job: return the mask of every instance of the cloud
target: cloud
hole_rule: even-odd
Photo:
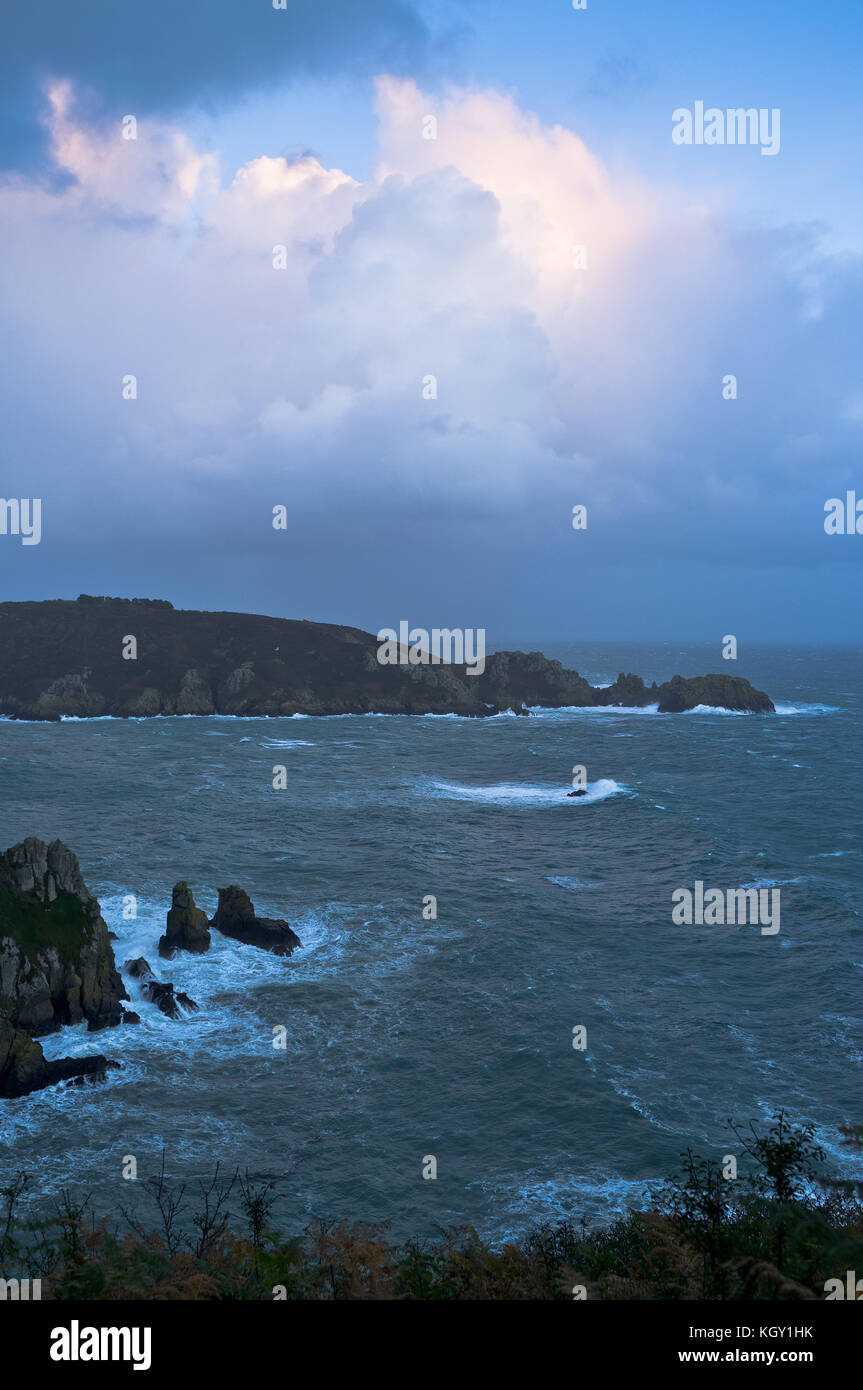
[[[363,183],[314,159],[253,159],[222,189],[216,166],[167,121],[142,121],[137,141],[123,141],[117,125],[81,124],[66,84],[52,88],[49,122],[53,153],[67,183],[51,190],[19,176],[0,189],[0,211],[9,229],[0,285],[9,306],[14,355],[7,348],[7,415],[22,481],[6,473],[5,493],[45,497],[46,538],[74,557],[85,536],[122,528],[139,546],[184,543],[177,567],[229,531],[237,555],[255,556],[276,503],[288,505],[306,561],[339,534],[332,564],[359,589],[381,555],[380,529],[407,539],[418,523],[468,588],[497,558],[565,573],[571,507],[585,502],[591,516],[582,551],[596,567],[674,559],[675,565],[817,565],[826,558],[820,508],[852,479],[860,438],[860,382],[853,358],[862,291],[859,262],[822,260],[807,229],[766,231],[706,212],[681,196],[611,174],[572,131],[544,125],[501,93],[454,90],[435,101],[408,80],[379,80],[380,160],[375,178]],[[138,400],[121,400],[121,378],[137,376]],[[722,400],[722,379],[737,376],[738,400]],[[414,581],[435,579],[416,552]],[[586,269],[572,261],[577,245],[586,250]],[[285,247],[285,269],[273,268],[278,247]],[[397,569],[412,558],[405,539]]]
[[[114,0],[88,0],[83,4],[58,3],[54,0],[10,0],[0,8],[0,127],[8,133],[0,157],[5,164],[27,167],[42,152],[38,115],[42,87],[63,77],[71,80],[91,115],[146,116],[176,112],[190,105],[225,105],[251,90],[298,78],[392,71],[417,71],[448,39],[432,34],[412,0],[290,0],[278,11],[268,0],[147,0],[145,5]]]

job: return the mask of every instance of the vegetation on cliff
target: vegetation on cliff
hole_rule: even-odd
[[[686,1153],[681,1171],[654,1191],[649,1207],[599,1229],[566,1221],[534,1227],[521,1238],[491,1244],[470,1227],[440,1230],[436,1238],[392,1243],[386,1223],[313,1222],[303,1234],[288,1238],[273,1227],[274,1188],[237,1173],[228,1176],[217,1167],[211,1178],[188,1187],[166,1177],[164,1154],[160,1171],[142,1183],[126,1184],[115,1215],[95,1217],[89,1196],[65,1189],[49,1214],[33,1219],[38,1199],[34,1182],[23,1172],[0,1179],[0,1278],[41,1278],[43,1299],[317,1300],[573,1300],[813,1300],[826,1298],[833,1279],[844,1289],[848,1271],[863,1269],[863,1210],[859,1184],[831,1182],[816,1176],[823,1157],[810,1126],[793,1126],[780,1111],[768,1132],[735,1130],[735,1140],[750,1164],[747,1173],[729,1182],[720,1163]],[[127,1210],[135,1195],[139,1209]]]
[[[0,1098],[16,1097],[61,1081],[104,1073],[108,1062],[103,1055],[47,1062],[35,1038],[56,1031],[65,1025],[86,1020],[90,1031],[113,1026],[123,1021],[122,1000],[128,998],[115,964],[110,938],[97,901],[86,889],[76,856],[58,840],[49,845],[33,836],[0,854]]]
[[[118,1065],[101,1055],[47,1062],[36,1038],[85,1019],[91,1031],[140,1021],[140,1016],[121,1007],[129,996],[116,966],[111,939],[99,905],[85,885],[76,856],[59,839],[49,845],[33,836],[0,854],[0,1099],[16,1098],[60,1081],[103,1076],[107,1067]],[[164,934],[158,942],[159,955],[169,959],[179,951],[202,953],[210,947],[210,927],[236,940],[287,957],[302,943],[284,919],[258,918],[247,892],[235,885],[219,889],[218,908],[210,924],[186,883],[175,884]],[[145,959],[126,960],[123,971],[138,986],[142,998],[173,1020],[198,1009],[197,1003],[170,982],[158,980]]]
[[[86,889],[76,856],[58,840],[49,845],[32,836],[0,854],[0,1014],[35,1036],[55,1031],[63,1025],[86,1020],[91,1030],[116,1025],[122,1018],[121,1002],[127,996],[115,964],[109,935],[97,900]]]

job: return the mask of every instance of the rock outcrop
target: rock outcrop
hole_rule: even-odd
[[[678,676],[659,687],[658,694],[659,711],[665,713],[683,712],[701,706],[707,706],[748,713],[774,713],[774,705],[767,695],[753,688],[747,680],[725,674],[712,674],[688,679]]]
[[[128,998],[115,965],[113,951],[98,901],[86,890],[76,856],[58,840],[49,845],[33,837],[0,854],[0,1012],[15,1026],[35,1037],[58,1030],[61,1026],[86,1021],[91,1031],[117,1025],[122,1021],[121,1001]]]
[[[279,956],[289,956],[302,943],[287,923],[280,919],[259,918],[255,914],[254,907],[247,893],[239,887],[233,885],[219,890],[217,910],[210,922],[212,928],[233,939],[268,950]]]
[[[94,1080],[103,1079],[107,1068],[112,1065],[103,1055],[93,1055],[81,1058],[65,1058],[48,1061],[44,1058],[42,1047],[23,1030],[15,1027],[6,1017],[0,1015],[0,1098],[16,1098],[64,1081],[89,1079]]]
[[[690,695],[644,684],[638,676],[621,675],[611,688],[601,689],[539,652],[497,652],[487,657],[482,674],[470,674],[464,664],[380,664],[376,636],[352,627],[245,614],[179,611],[161,600],[103,598],[81,595],[77,601],[58,600],[30,603],[0,603],[0,716],[56,720],[64,715],[132,717],[213,713],[254,716],[327,715],[358,713],[490,715],[509,708],[523,714],[528,706],[644,705],[658,701],[667,713],[690,707]],[[712,698],[701,702],[768,713],[774,708],[768,698],[737,677],[700,677]],[[121,659],[124,636],[136,635],[138,656],[133,663]]]
[[[65,1080],[101,1079],[111,1064],[102,1054],[48,1061],[35,1037],[56,1031],[65,1024],[86,1021],[91,1031],[113,1026],[123,1021],[121,1001],[128,998],[116,968],[109,936],[96,899],[86,889],[76,857],[58,840],[49,845],[33,837],[0,854],[0,1098],[18,1097]]]
[[[124,971],[139,984],[142,998],[154,1004],[168,1017],[172,1019],[180,1018],[185,1012],[197,1012],[199,1007],[187,994],[181,991],[176,992],[172,983],[159,981],[144,957],[139,957],[125,961]]]
[[[161,958],[172,959],[180,950],[201,955],[209,950],[211,941],[206,913],[195,905],[193,894],[184,881],[175,884],[172,894],[172,905],[167,915],[166,932],[159,940],[158,951]]]

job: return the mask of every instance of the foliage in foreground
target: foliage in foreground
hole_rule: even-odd
[[[818,1174],[824,1155],[814,1142],[812,1126],[793,1126],[780,1111],[767,1133],[733,1129],[749,1163],[747,1174],[730,1182],[717,1162],[686,1153],[680,1172],[652,1192],[650,1206],[597,1230],[565,1221],[535,1227],[517,1242],[491,1246],[471,1227],[441,1229],[435,1239],[392,1244],[386,1225],[313,1222],[302,1236],[289,1240],[271,1228],[274,1189],[219,1170],[193,1192],[166,1179],[163,1155],[161,1172],[143,1184],[155,1212],[149,1224],[123,1210],[121,1223],[95,1219],[88,1201],[64,1190],[49,1219],[34,1226],[23,1218],[33,1184],[21,1172],[0,1188],[0,1278],[41,1278],[43,1299],[270,1300],[274,1298],[326,1300],[572,1300],[577,1289],[590,1299],[732,1300],[823,1299],[826,1280],[863,1268],[863,1208],[859,1184],[829,1182]],[[847,1131],[848,1142],[859,1149],[863,1136],[859,1129]]]

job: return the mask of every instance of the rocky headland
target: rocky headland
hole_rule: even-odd
[[[107,1069],[119,1065],[101,1054],[48,1061],[37,1039],[70,1024],[86,1022],[90,1032],[140,1022],[140,1015],[122,1007],[130,998],[115,962],[112,941],[98,903],[84,883],[76,856],[59,839],[50,844],[30,837],[0,854],[0,1098],[15,1098],[63,1081],[73,1084],[102,1079]],[[200,954],[210,949],[211,930],[279,956],[288,956],[302,943],[285,920],[258,917],[246,891],[234,885],[218,890],[218,907],[211,922],[196,904],[187,883],[175,883],[164,934],[157,945],[161,956],[171,958],[181,951]],[[159,980],[143,956],[125,961],[123,971],[141,998],[175,1021],[198,1011],[198,1004],[168,981]]]
[[[122,1001],[128,997],[115,964],[111,943],[98,901],[86,889],[76,857],[58,840],[49,845],[30,837],[0,855],[0,1096],[18,1096],[65,1079],[102,1076],[109,1063],[101,1054],[83,1058],[47,1061],[36,1038],[58,1030],[64,1025],[86,1021],[91,1032],[111,1027],[123,1022]]]
[[[487,658],[482,674],[469,674],[466,665],[379,664],[376,636],[352,627],[246,614],[176,610],[164,600],[81,597],[76,600],[0,603],[0,717],[53,721],[65,716],[243,715],[248,716],[332,715],[354,713],[489,715],[511,709],[523,714],[530,707],[658,705],[660,712],[677,713],[702,704],[755,713],[773,713],[772,700],[740,677],[717,674],[647,685],[636,675],[622,673],[610,687],[600,688],[538,652],[496,652]]]
[[[61,1026],[86,1021],[91,1032],[122,1022],[122,1001],[128,998],[115,964],[112,947],[98,901],[86,889],[76,856],[58,839],[49,845],[30,837],[0,855],[0,1011],[34,1037],[57,1031]]]

